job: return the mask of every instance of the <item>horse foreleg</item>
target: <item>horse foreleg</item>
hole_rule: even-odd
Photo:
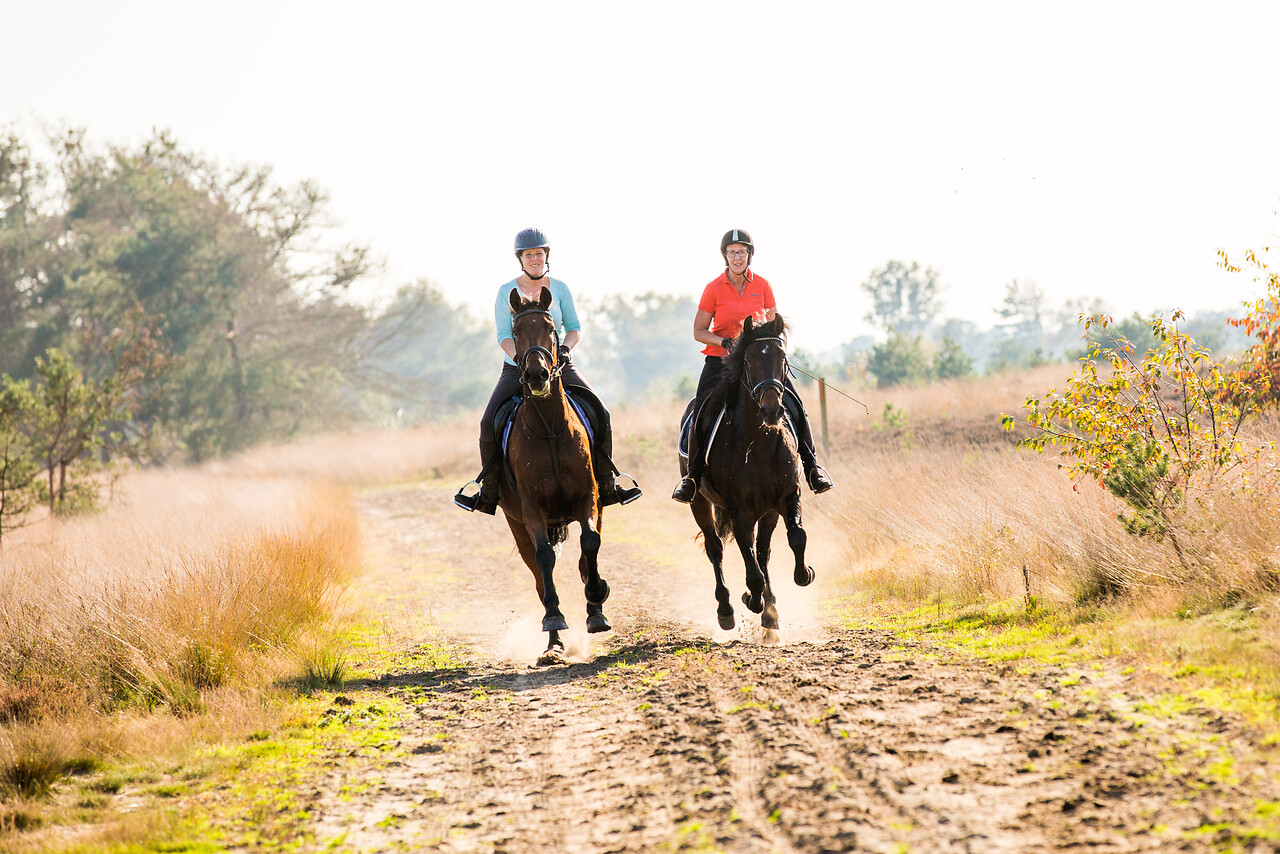
[[[537,547],[533,538],[523,523],[508,515],[507,520],[520,554],[534,578],[536,591],[540,602],[544,600],[544,591],[543,576],[537,564]],[[547,646],[536,662],[541,666],[564,663],[564,646],[558,631],[550,631]]]
[[[541,583],[539,591],[545,611],[542,626],[543,632],[554,632],[567,629],[567,623],[559,608],[560,603],[554,582],[555,551],[550,542],[545,526],[537,530],[530,526],[529,532],[535,544],[535,559]]]
[[[807,586],[815,579],[815,571],[805,564],[805,550],[807,543],[807,535],[801,525],[801,501],[798,491],[795,496],[789,500],[786,508],[785,523],[787,533],[788,543],[795,557],[795,564],[793,578],[795,583],[799,586]]]
[[[732,522],[733,532],[743,558],[746,570],[746,583],[749,591],[743,594],[742,601],[753,613],[762,613],[764,606],[764,594],[767,586],[765,577],[756,559],[754,541],[755,523],[734,518]]]
[[[695,498],[692,505],[693,515],[703,534],[704,547],[708,558],[712,565],[716,584],[715,595],[718,603],[717,614],[720,628],[727,631],[735,627],[734,611],[730,599],[730,593],[725,583],[723,571],[723,560],[724,552],[723,543],[716,531],[713,508],[709,501],[699,493]]]
[[[768,570],[768,565],[771,553],[771,540],[779,519],[779,513],[771,512],[761,519],[757,525],[755,550],[757,562],[765,581],[763,609],[761,624],[764,629],[775,629],[779,626],[776,603]]]
[[[581,543],[580,574],[583,580],[587,607],[587,629],[590,634],[611,630],[611,626],[603,613],[603,605],[610,593],[609,587],[606,581],[600,577],[598,570],[598,554],[601,543],[601,538],[593,523],[593,519],[589,516],[582,525]]]

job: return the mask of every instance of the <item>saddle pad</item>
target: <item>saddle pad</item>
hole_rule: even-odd
[[[495,423],[501,425],[501,448],[505,459],[508,451],[509,435],[523,399],[517,396],[501,406]],[[567,396],[572,409],[587,432],[589,447],[595,447],[595,433],[593,421],[588,415],[583,405],[571,391],[567,391]]]

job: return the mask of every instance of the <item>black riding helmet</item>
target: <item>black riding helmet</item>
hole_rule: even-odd
[[[721,238],[720,248],[726,264],[728,264],[727,257],[727,247],[732,244],[736,243],[746,246],[748,250],[748,265],[751,261],[754,253],[754,246],[750,235],[747,231],[740,229],[731,229]]]

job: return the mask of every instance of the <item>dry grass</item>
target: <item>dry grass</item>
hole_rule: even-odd
[[[1024,397],[1061,385],[1068,367],[1051,365],[1036,372],[908,389],[861,392],[874,416],[833,420],[830,466],[843,487],[824,504],[841,533],[848,570],[846,586],[876,596],[971,601],[1033,596],[1044,604],[1086,603],[1123,597],[1132,603],[1176,600],[1179,608],[1269,595],[1280,572],[1280,526],[1271,496],[1203,495],[1187,519],[1195,551],[1192,571],[1183,568],[1168,544],[1129,536],[1114,518],[1123,506],[1091,481],[1073,484],[1052,456],[1018,450],[998,426],[1000,412],[1019,413]],[[1255,438],[1275,438],[1275,422],[1259,422]],[[893,403],[894,413],[886,418],[884,404]]]
[[[7,539],[0,560],[0,789],[11,795],[37,796],[66,769],[110,757],[161,750],[206,731],[215,739],[221,729],[256,724],[263,716],[261,695],[297,665],[289,646],[299,634],[329,618],[345,584],[358,572],[359,544],[355,511],[347,493],[296,479],[251,477],[207,470],[137,472],[121,484],[117,503],[99,516],[42,522]]]

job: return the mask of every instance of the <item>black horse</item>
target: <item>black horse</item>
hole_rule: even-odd
[[[795,556],[794,582],[805,587],[814,580],[814,572],[804,561],[807,536],[801,525],[801,484],[800,461],[794,432],[784,418],[784,376],[787,368],[784,319],[777,315],[773,321],[758,325],[749,317],[725,361],[721,381],[708,395],[698,422],[705,434],[700,443],[706,454],[706,465],[691,511],[704,536],[704,548],[715,572],[719,626],[732,630],[736,620],[722,569],[725,543],[730,535],[737,541],[745,563],[748,592],[741,599],[752,612],[762,614],[761,625],[766,629],[778,628],[777,610],[768,572],[772,536],[780,517],[787,528],[788,543]],[[687,423],[698,403],[692,401],[681,424]],[[681,458],[681,472],[687,473],[687,459]]]

